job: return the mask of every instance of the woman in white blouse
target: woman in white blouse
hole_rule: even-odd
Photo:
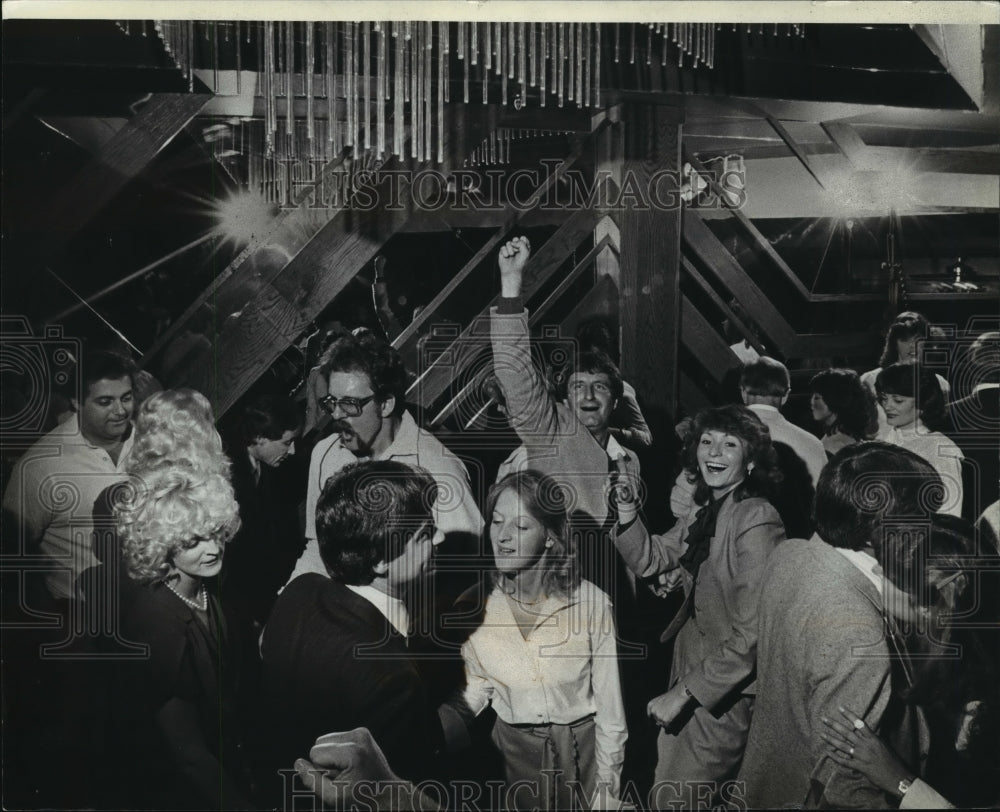
[[[887,366],[878,373],[875,384],[878,399],[886,418],[886,426],[880,430],[876,439],[908,449],[928,461],[941,476],[945,487],[945,499],[940,512],[958,516],[961,512],[963,493],[961,464],[963,454],[956,444],[944,434],[935,429],[944,422],[946,415],[945,397],[934,373],[913,362],[899,362]]]
[[[582,804],[605,809],[618,797],[627,734],[620,688],[612,606],[606,594],[579,575],[573,542],[568,531],[564,492],[552,479],[532,469],[509,475],[493,486],[488,496],[486,516],[496,565],[481,624],[462,647],[467,677],[465,701],[477,715],[490,703],[498,716],[491,735],[502,756],[510,804],[517,808],[563,809]],[[586,797],[576,796],[569,782],[578,782]]]

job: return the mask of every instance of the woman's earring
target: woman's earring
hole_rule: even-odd
[[[550,548],[554,545],[554,541],[550,536],[547,540],[545,545],[546,549]]]
[[[747,465],[747,475],[751,474],[754,469],[755,465],[753,462],[752,462]]]

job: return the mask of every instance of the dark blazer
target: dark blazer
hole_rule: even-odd
[[[131,595],[129,610],[123,618],[123,632],[128,640],[148,646],[148,660],[121,663],[116,675],[115,722],[120,734],[121,757],[129,767],[120,772],[132,784],[132,805],[137,808],[204,808],[208,800],[201,797],[196,787],[182,778],[156,724],[156,714],[168,700],[175,697],[189,701],[197,708],[200,729],[206,745],[237,784],[245,784],[241,752],[243,739],[239,712],[240,686],[239,651],[231,634],[232,618],[225,616],[217,599],[210,594],[210,628],[197,618],[194,612],[161,583],[137,587]]]
[[[263,705],[270,719],[266,727],[274,769],[290,768],[296,758],[306,756],[316,737],[327,733],[367,726],[383,750],[393,770],[402,777],[417,780],[435,775],[443,739],[436,710],[428,701],[428,691],[403,638],[392,627],[376,607],[344,585],[314,572],[296,577],[279,596],[261,640]]]
[[[1000,476],[1000,389],[984,389],[950,403],[948,409],[949,424],[946,433],[958,445],[965,457],[962,464],[963,492],[962,516],[973,521],[991,504],[998,499]]]
[[[304,536],[299,524],[297,499],[291,471],[262,464],[260,482],[256,483],[252,466],[245,447],[230,450],[232,464],[231,479],[240,511],[241,529],[227,545],[221,577],[221,595],[225,603],[234,610],[243,622],[265,623],[280,589],[287,581],[304,547]]]

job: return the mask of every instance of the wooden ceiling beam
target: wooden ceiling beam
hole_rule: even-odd
[[[203,392],[212,403],[218,417],[241,397],[246,391],[310,325],[323,309],[383,247],[408,217],[407,210],[390,208],[395,189],[390,189],[388,179],[374,189],[378,204],[368,211],[344,210],[335,215],[281,270],[270,282],[261,285],[256,294],[236,316],[223,324],[217,334],[213,350],[202,354],[184,373],[184,379],[170,384],[189,386]],[[406,194],[408,181],[402,179],[400,191]]]
[[[44,233],[49,236],[39,248],[47,258],[51,256],[82,229],[120,192],[123,187],[145,169],[165,145],[171,141],[200,110],[209,99],[207,94],[170,94],[153,94],[126,124],[106,142],[101,150],[58,192],[47,206],[37,211],[24,230]]]
[[[416,365],[410,365],[410,369],[420,369],[420,375],[407,392],[410,399],[419,402],[425,409],[431,407],[446,391],[450,384],[460,388],[464,385],[461,379],[463,372],[474,369],[481,364],[481,355],[489,346],[489,310],[499,299],[498,293],[447,347],[439,347],[440,351],[429,358],[419,359]],[[577,211],[531,256],[525,269],[524,297],[527,302],[584,240],[592,237],[595,226],[605,215],[597,209],[585,208]],[[479,259],[477,264],[492,261],[492,254]]]

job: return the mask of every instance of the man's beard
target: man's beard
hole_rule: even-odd
[[[367,443],[354,431],[350,425],[342,422],[336,422],[333,426],[333,430],[341,435],[342,444],[345,443],[345,438],[352,441],[358,448],[347,448],[358,458],[370,457],[372,454],[372,447]]]

